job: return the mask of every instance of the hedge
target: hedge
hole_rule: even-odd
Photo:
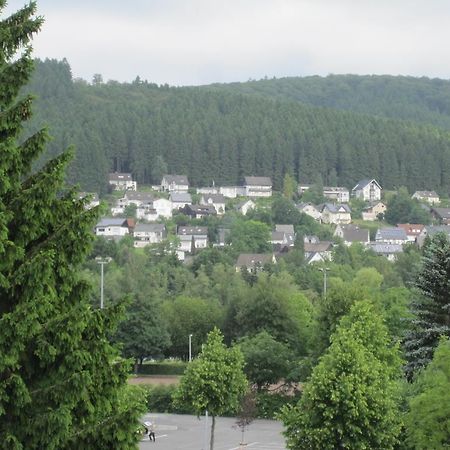
[[[140,365],[138,367],[137,374],[144,375],[183,375],[186,368],[187,364],[183,362],[174,362],[168,363],[162,362],[164,363],[151,363]]]

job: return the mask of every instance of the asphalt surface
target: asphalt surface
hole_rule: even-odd
[[[209,445],[211,422],[210,416],[205,429],[205,416],[199,419],[195,416],[185,415],[157,414],[148,414],[144,416],[143,421],[152,421],[155,427],[156,442],[150,441],[146,435],[140,443],[139,450],[146,450],[153,449],[162,450],[209,450]],[[276,421],[266,420],[256,420],[250,424],[244,435],[245,446],[240,445],[242,437],[241,430],[236,425],[236,419],[220,417],[216,419],[214,450],[286,450],[284,439],[282,435],[282,424]],[[205,430],[206,434],[206,448],[205,445]]]

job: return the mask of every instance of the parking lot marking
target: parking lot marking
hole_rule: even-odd
[[[251,447],[258,444],[260,442],[251,442],[253,443],[246,444],[243,446],[241,445],[237,447],[235,447],[231,449],[228,450],[239,450],[245,448]]]

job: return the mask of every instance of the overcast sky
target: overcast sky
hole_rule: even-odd
[[[137,75],[152,82],[176,85],[196,85],[217,82],[245,81],[251,78],[339,74],[345,73],[364,74],[395,74],[450,78],[450,0],[174,0],[38,0],[38,11],[47,20],[41,32],[34,40],[35,56],[61,59],[66,57],[72,68],[73,75],[91,81],[93,73],[102,73],[104,80],[132,81]],[[10,0],[6,12],[11,12],[24,5],[25,0]]]

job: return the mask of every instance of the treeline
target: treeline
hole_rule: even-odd
[[[140,184],[158,183],[164,172],[187,174],[192,185],[240,183],[244,175],[270,175],[276,188],[280,189],[285,172],[304,183],[320,183],[352,187],[361,178],[376,177],[387,190],[404,185],[410,189],[434,189],[448,194],[450,179],[450,137],[447,131],[430,126],[305,105],[296,102],[235,93],[231,87],[226,92],[210,88],[174,88],[152,84],[137,78],[132,84],[113,82],[90,84],[82,80],[72,80],[70,68],[67,61],[37,61],[35,76],[29,88],[37,97],[34,127],[50,122],[53,138],[48,156],[53,156],[72,143],[76,148],[76,157],[70,169],[70,181],[79,183],[83,189],[104,192],[107,188],[107,174],[111,171],[131,171]]]

